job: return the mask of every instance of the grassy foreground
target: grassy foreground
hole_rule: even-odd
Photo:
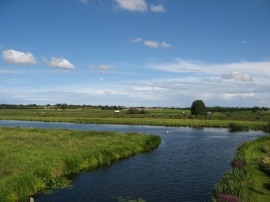
[[[88,123],[101,124],[118,124],[141,125],[175,126],[202,127],[219,127],[226,128],[230,123],[234,123],[246,128],[256,130],[263,130],[266,124],[270,122],[270,111],[264,111],[255,113],[251,111],[222,112],[214,112],[205,116],[192,116],[190,110],[174,109],[145,110],[145,114],[127,114],[127,110],[123,110],[119,113],[117,113],[113,110],[87,109],[77,109],[58,110],[48,109],[0,109],[0,119],[5,120],[18,120],[33,121],[56,122]]]
[[[213,202],[238,202],[242,201],[247,202],[263,202],[270,201],[270,136],[266,136],[257,139],[250,142],[245,143],[239,147],[236,155],[232,162],[232,169],[224,174],[221,180],[215,187],[213,194]]]
[[[141,152],[145,152],[156,148],[160,142],[160,136],[144,135],[137,133],[131,133],[127,134],[112,132],[107,132],[60,130],[30,129],[0,127],[0,201],[7,202],[11,201],[26,200],[31,195],[46,188],[61,185],[61,176],[80,171],[84,169],[95,168],[99,166],[108,165],[113,161],[133,155]]]

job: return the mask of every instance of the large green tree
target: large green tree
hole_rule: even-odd
[[[203,101],[201,100],[196,100],[192,103],[191,110],[191,114],[194,115],[205,115],[207,114],[207,110],[205,105]]]

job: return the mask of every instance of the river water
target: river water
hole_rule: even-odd
[[[198,129],[183,127],[134,126],[124,125],[107,125],[85,124],[59,123],[30,122],[22,121],[0,121],[0,126],[25,127],[50,128],[59,128],[79,130],[114,131],[121,132],[142,132],[142,133],[159,135],[162,141],[159,147],[153,151],[137,155],[133,157],[113,163],[110,167],[96,169],[82,172],[74,176],[72,186],[68,188],[54,189],[51,195],[42,194],[34,196],[35,202],[46,202],[50,201],[59,202],[118,201],[121,199],[143,199],[148,202],[153,201],[165,201],[196,202],[209,201],[214,184],[218,182],[223,173],[230,168],[230,162],[235,154],[238,146],[242,143],[254,139],[259,136],[264,135],[264,133],[257,131],[231,133],[226,129],[206,128]]]

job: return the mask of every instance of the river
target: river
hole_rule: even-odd
[[[85,130],[128,132],[142,132],[142,133],[159,135],[162,141],[159,147],[153,151],[137,155],[133,157],[113,163],[110,167],[96,169],[82,172],[74,176],[72,186],[68,188],[54,189],[51,195],[41,194],[34,196],[35,202],[46,202],[50,201],[59,202],[118,201],[121,199],[143,199],[148,202],[153,201],[165,201],[196,202],[209,201],[214,184],[218,182],[223,173],[230,168],[230,162],[235,154],[237,148],[241,143],[252,140],[259,136],[264,135],[264,132],[256,131],[231,133],[226,129],[206,128],[198,129],[183,127],[134,126],[124,125],[107,125],[85,124],[61,123],[31,122],[23,121],[0,121],[0,126],[23,127],[50,128]]]

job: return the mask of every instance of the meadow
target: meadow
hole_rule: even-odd
[[[136,114],[128,114],[126,109],[116,113],[115,110],[87,109],[81,108],[61,110],[62,109],[41,108],[37,109],[0,109],[0,120],[19,120],[34,121],[57,122],[87,123],[102,124],[119,124],[142,125],[178,126],[199,127],[220,127],[225,128],[231,123],[235,123],[249,129],[258,130],[262,130],[270,121],[270,111],[261,111],[257,112],[247,111],[221,112],[216,112],[203,116],[192,116],[190,110],[184,109],[145,109],[144,113]]]
[[[113,162],[142,152],[146,152],[152,150],[158,146],[160,142],[160,137],[156,136],[139,134],[140,133],[128,133],[128,134],[112,132],[81,131],[63,130],[28,129],[22,128],[16,128],[0,127],[0,201],[6,202],[21,201],[29,201],[29,196],[47,188],[56,187],[61,187],[68,183],[66,176],[72,173],[76,173],[80,171],[109,165]]]

